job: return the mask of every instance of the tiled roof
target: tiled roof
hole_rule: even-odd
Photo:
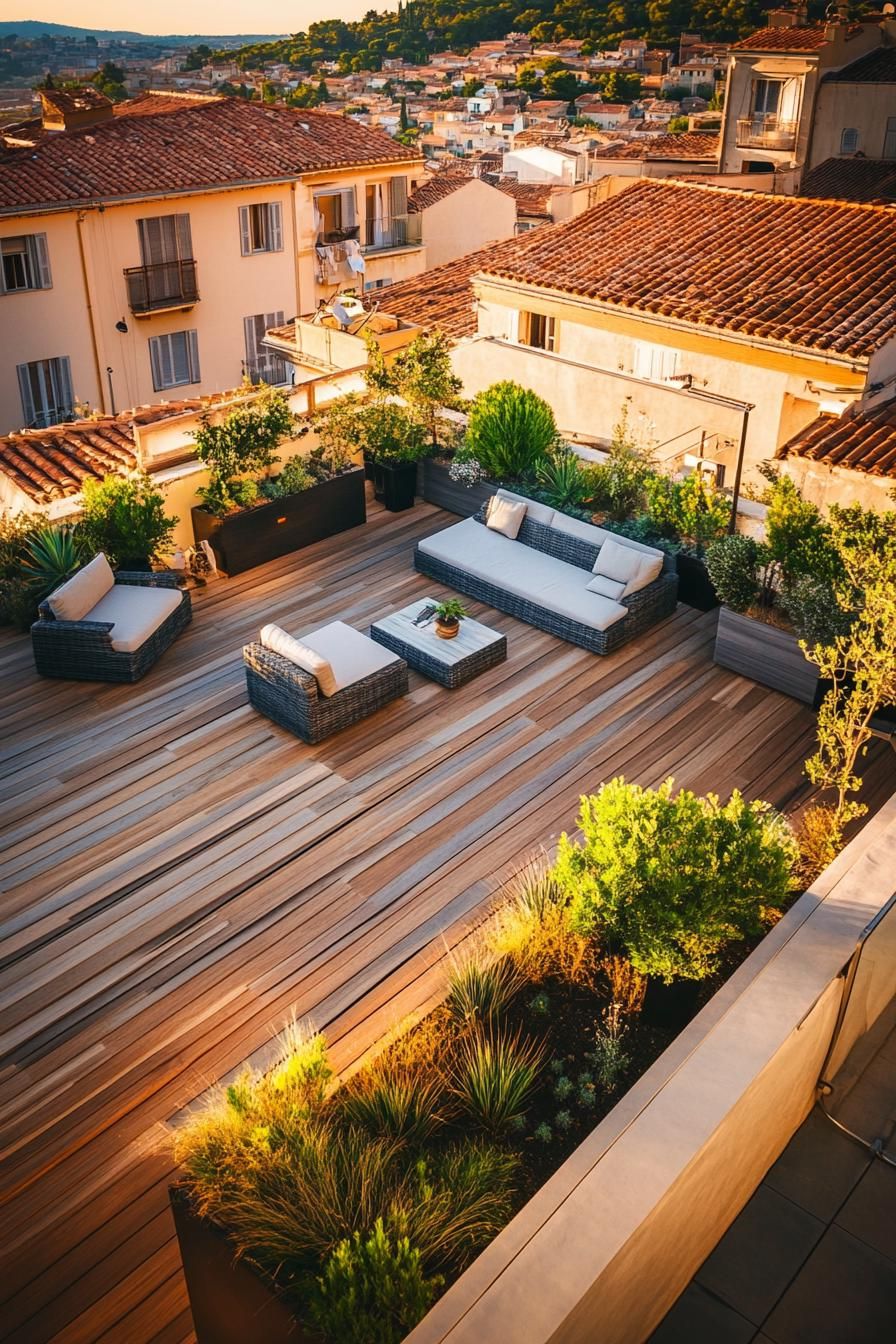
[[[859,202],[896,202],[896,160],[882,160],[859,158],[838,158],[834,157],[822,162],[803,176],[799,195],[809,198],[823,198]]]
[[[136,469],[137,461],[134,433],[128,418],[123,416],[92,421],[86,420],[42,430],[28,431],[0,438],[0,471],[36,503],[44,504],[79,493],[85,479],[102,479],[106,474]]]
[[[550,199],[554,188],[551,184],[521,183],[512,178],[502,178],[496,184],[497,188],[516,199],[517,215],[538,215],[548,217]]]
[[[41,102],[61,114],[87,111],[91,109],[108,109],[112,107],[112,101],[94,86],[87,85],[71,91],[59,89],[40,89]]]
[[[31,148],[7,149],[0,154],[0,211],[10,212],[31,207],[193,191],[244,183],[289,179],[314,170],[364,164],[392,163],[420,157],[382,132],[361,125],[352,119],[309,110],[267,106],[237,98],[219,98],[186,104],[179,100],[163,115],[148,115],[144,105],[105,122],[43,137]]]
[[[810,200],[692,185],[681,182],[646,180],[557,227],[535,230],[496,249],[483,271],[524,284],[587,297],[601,303],[681,321],[709,330],[734,332],[789,346],[827,351],[856,358],[867,357],[896,331],[896,236],[890,207]]]
[[[869,53],[846,67],[826,75],[823,82],[846,83],[896,83],[896,47],[883,47]]]
[[[443,173],[418,185],[408,198],[408,210],[412,213],[419,213],[452,194],[460,188],[468,185],[473,179],[472,175]]]
[[[689,132],[675,135],[671,134],[662,135],[646,142],[614,143],[599,147],[595,152],[595,158],[602,159],[668,160],[685,159],[710,160],[715,161],[718,157],[720,136],[716,133]]]
[[[99,479],[114,473],[126,474],[139,466],[134,426],[142,427],[179,415],[228,401],[240,395],[238,389],[201,397],[153,404],[125,411],[117,415],[78,420],[38,430],[30,430],[0,436],[0,471],[37,504],[43,505],[79,494],[85,479]]]
[[[770,27],[756,31],[738,42],[732,44],[731,50],[753,50],[767,52],[816,51],[827,43],[825,24],[802,27]]]
[[[477,320],[473,307],[472,276],[487,267],[493,257],[512,244],[512,240],[494,247],[482,249],[422,273],[412,278],[378,290],[375,297],[383,312],[428,329],[438,328],[455,339],[474,334],[477,328]]]
[[[896,400],[892,400],[875,409],[862,411],[853,406],[841,416],[823,415],[781,447],[777,453],[778,458],[799,457],[821,462],[830,467],[840,466],[872,475],[896,478]]]

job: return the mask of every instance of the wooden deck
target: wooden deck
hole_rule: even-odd
[[[269,618],[299,632],[337,617],[359,626],[440,586],[412,572],[412,543],[451,518],[423,505],[403,516],[372,512],[368,525],[197,594],[194,624],[142,683],[133,688],[38,680],[26,637],[0,638],[2,721],[2,1085],[0,1132],[5,1253],[0,1273],[0,1335],[5,1339],[179,1344],[193,1335],[165,1191],[174,1170],[164,1144],[164,1124],[215,1079],[264,1046],[293,1009],[327,1028],[339,1065],[350,1062],[373,1021],[384,1028],[435,992],[441,958],[513,863],[573,823],[579,795],[616,773],[651,784],[669,775],[699,791],[740,789],[790,810],[810,796],[800,766],[812,743],[812,715],[799,705],[712,665],[714,617],[683,608],[657,629],[609,658],[598,658],[473,603],[470,611],[507,632],[510,659],[454,693],[412,674],[410,696],[315,749],[305,746],[248,709],[239,648]],[[893,789],[892,754],[880,749],[868,774],[872,802]]]

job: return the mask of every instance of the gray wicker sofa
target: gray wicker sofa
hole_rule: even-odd
[[[41,676],[132,684],[141,678],[193,619],[189,593],[178,590],[176,575],[166,573],[111,571],[102,553],[39,605],[39,619],[31,627],[32,646],[36,669]]]
[[[673,559],[661,552],[501,490],[499,497],[527,503],[527,512],[515,540],[484,526],[491,500],[475,515],[420,541],[414,551],[415,569],[515,617],[597,654],[607,654],[673,612],[677,601],[678,580]],[[659,576],[645,587],[614,600],[586,590],[601,548],[608,539],[663,564]]]

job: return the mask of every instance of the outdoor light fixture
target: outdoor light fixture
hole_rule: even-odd
[[[127,334],[129,329],[126,322],[122,317],[115,325],[115,329],[122,334]]]

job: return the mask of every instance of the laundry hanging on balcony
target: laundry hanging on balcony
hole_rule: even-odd
[[[326,246],[319,246],[315,249],[318,259],[317,276],[319,283],[325,283],[330,278],[337,278],[337,269],[335,249],[331,246]]]
[[[363,274],[366,269],[366,263],[360,245],[357,240],[346,240],[343,245],[345,254],[345,260],[351,273],[354,274]]]

